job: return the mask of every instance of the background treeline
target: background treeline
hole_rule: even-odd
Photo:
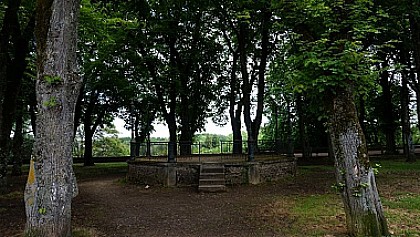
[[[329,143],[325,127],[326,119],[324,100],[329,88],[339,85],[342,77],[351,78],[355,90],[359,118],[369,146],[384,145],[388,153],[395,153],[398,146],[419,143],[420,83],[418,76],[420,69],[420,9],[418,1],[403,0],[357,1],[350,6],[337,1],[304,0],[300,1],[252,1],[232,0],[228,1],[172,0],[81,0],[78,58],[84,85],[75,110],[77,142],[75,148],[76,156],[83,154],[87,165],[92,164],[91,157],[104,154],[127,155],[127,139],[119,140],[111,135],[100,135],[107,126],[111,126],[116,116],[125,120],[127,129],[133,130],[136,142],[145,142],[153,129],[153,123],[159,121],[168,125],[170,142],[202,142],[210,145],[214,143],[212,138],[194,135],[202,131],[208,118],[221,125],[230,123],[232,129],[231,142],[255,142],[260,139],[279,141],[286,146],[302,149],[307,156],[311,147],[328,147]],[[34,89],[35,81],[35,43],[34,39],[35,3],[31,0],[11,0],[0,2],[0,175],[6,175],[6,163],[15,163],[15,173],[19,173],[23,149],[36,131],[35,125],[36,101]],[[344,31],[352,33],[352,38],[339,39],[345,49],[339,58],[334,53],[334,36]],[[337,23],[332,12],[342,7],[351,12],[353,19]],[[183,154],[192,153],[191,149],[184,145],[179,152]],[[242,146],[232,148],[235,153],[244,152]],[[263,127],[262,117],[267,116],[269,122]]]

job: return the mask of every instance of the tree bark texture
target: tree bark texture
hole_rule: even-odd
[[[14,121],[16,108],[16,104],[21,87],[24,73],[27,63],[26,58],[29,52],[29,41],[33,38],[34,22],[34,15],[30,16],[29,21],[22,32],[18,14],[21,4],[21,0],[12,1],[8,1],[0,34],[0,194],[7,185],[6,174],[10,148],[10,136]]]
[[[262,121],[263,111],[264,113],[265,81],[265,76],[268,58],[270,53],[270,31],[272,23],[271,21],[272,13],[270,6],[267,6],[262,9],[263,15],[261,23],[261,40],[260,61],[258,67],[258,81],[257,85],[258,89],[257,98],[257,108],[255,118],[252,122],[252,134],[255,138],[253,139],[257,144]]]
[[[291,100],[290,100],[287,95],[285,98],[286,100],[286,114],[287,112],[286,118],[285,129],[286,137],[287,149],[286,153],[288,157],[294,157],[294,149],[293,130],[293,126],[291,106]]]
[[[236,73],[238,69],[237,65],[238,59],[238,54],[237,50],[230,49],[232,54],[233,54],[231,71],[230,74],[230,80],[229,103],[229,111],[230,121],[232,129],[233,141],[233,148],[232,150],[233,154],[243,154],[242,145],[243,140],[242,137],[241,126],[242,106],[243,108],[242,101],[240,90],[240,87]]]
[[[302,95],[298,94],[296,97],[296,108],[298,116],[299,121],[298,123],[301,146],[302,146],[302,154],[303,158],[309,158],[311,155],[311,151],[310,151],[308,134],[306,130],[306,117],[304,111],[304,99]]]
[[[332,149],[335,159],[337,186],[340,192],[344,205],[348,231],[351,236],[388,236],[389,234],[386,220],[384,216],[382,205],[379,197],[373,170],[369,162],[364,135],[358,120],[357,115],[352,88],[349,84],[346,88],[338,88],[327,103],[329,110],[329,116],[328,127],[331,139]]]
[[[397,125],[395,121],[395,114],[393,110],[391,84],[388,71],[387,70],[388,65],[389,67],[387,56],[385,53],[381,57],[383,61],[382,66],[383,71],[380,76],[380,84],[382,88],[381,102],[380,107],[380,115],[381,127],[386,137],[386,154],[397,154],[396,141],[396,135]]]
[[[37,67],[38,71],[36,88],[38,113],[36,123],[37,131],[24,198],[27,218],[25,233],[30,236],[39,236],[58,237],[71,236],[71,208],[72,198],[77,195],[77,185],[72,166],[72,149],[75,106],[82,82],[76,71],[76,30],[80,4],[78,0],[37,0],[37,21],[35,30],[37,43]]]
[[[12,144],[12,165],[13,163],[12,170],[12,176],[18,176],[22,175],[22,163],[23,157],[22,159],[23,141],[23,131],[24,117],[23,119],[24,113],[24,107],[23,100],[19,99],[17,103],[16,114],[15,125],[15,129]],[[22,98],[22,93],[20,93],[20,98]]]
[[[410,26],[411,38],[412,38],[411,42],[413,43],[413,52],[412,54],[414,59],[415,73],[420,76],[420,23],[418,18],[414,15],[410,14],[409,18]],[[420,115],[420,81],[418,76],[417,77],[417,81],[414,76],[412,81],[413,87],[414,91],[415,89],[416,95],[416,110],[418,118]],[[413,4],[413,8],[411,9],[416,9],[419,7],[419,3],[417,3],[414,1],[411,3]],[[420,130],[420,120],[418,120],[417,125]]]
[[[401,117],[402,133],[403,149],[405,157],[407,162],[415,162],[416,160],[414,147],[411,134],[410,111],[409,105],[410,103],[410,94],[408,85],[409,83],[409,79],[408,70],[404,70],[401,74],[402,87],[400,92],[401,96]],[[400,61],[403,65],[408,63],[410,69],[411,67],[409,60],[409,52],[401,45],[400,50]]]

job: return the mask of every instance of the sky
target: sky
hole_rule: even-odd
[[[232,133],[232,129],[231,128],[230,123],[228,123],[223,127],[221,127],[212,122],[211,118],[209,118],[205,127],[205,131],[200,132],[203,133],[207,133],[224,135],[228,135]],[[166,125],[164,124],[156,124],[155,122],[154,127],[156,131],[151,134],[151,137],[169,137],[169,133]],[[116,128],[120,133],[119,132],[119,137],[129,137],[131,136],[131,132],[125,129],[124,126],[124,121],[118,118],[117,117],[114,123],[116,127]]]

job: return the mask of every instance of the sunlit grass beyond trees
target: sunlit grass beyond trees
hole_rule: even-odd
[[[345,215],[341,200],[338,194],[331,188],[329,191],[316,194],[310,193],[305,195],[305,189],[299,195],[282,196],[274,197],[271,205],[263,208],[260,212],[260,216],[271,217],[264,220],[270,220],[264,225],[270,225],[274,228],[284,228],[279,231],[287,236],[347,236],[346,232]],[[379,186],[382,202],[384,206],[391,233],[395,236],[420,236],[420,186],[418,185],[420,172],[420,163],[410,164],[402,161],[386,160],[374,160],[373,163],[378,163],[382,165],[377,176],[377,181]],[[299,168],[297,180],[304,178],[314,172],[325,171],[333,172],[333,167],[319,166],[305,166]],[[289,221],[288,226],[285,230],[283,220],[286,216]],[[335,181],[331,180],[331,187]]]

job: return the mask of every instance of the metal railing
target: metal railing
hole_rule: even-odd
[[[230,141],[221,141],[217,143],[199,142],[178,142],[174,143],[168,142],[131,143],[131,157],[143,158],[149,160],[166,162],[199,161],[197,162],[208,161],[235,160],[250,161],[254,155],[265,157],[277,157],[280,155],[301,157],[303,152],[300,147],[290,148],[285,144],[278,141],[273,141],[261,140],[256,143],[252,143],[245,141],[240,142]],[[309,147],[309,157],[323,157],[328,156],[328,147]],[[368,149],[370,155],[384,154],[385,146],[369,146]],[[420,147],[416,144],[417,153],[419,153]]]
[[[251,155],[257,155],[261,154],[268,155],[273,155],[286,154],[286,150],[279,142],[262,140],[255,143],[245,141],[245,142],[219,141],[219,143],[197,142],[178,142],[174,143],[168,142],[155,142],[141,143],[131,142],[131,157],[141,158],[151,160],[165,160],[166,157],[170,161],[186,161],[195,159],[201,162],[205,159],[210,161],[218,159],[224,160],[229,159],[234,159],[249,160]]]

